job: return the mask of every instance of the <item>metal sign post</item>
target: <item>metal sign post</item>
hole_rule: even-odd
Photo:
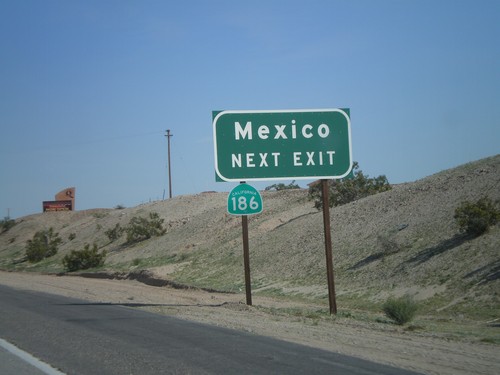
[[[246,299],[246,304],[250,306],[252,303],[251,285],[250,268],[249,246],[248,225],[248,219],[247,215],[242,215],[242,230],[243,244],[244,266],[245,281]]]
[[[324,227],[325,249],[326,260],[329,301],[330,314],[337,314],[336,298],[335,289],[333,267],[332,251],[331,230],[330,224],[329,201],[329,188],[327,179],[324,179],[321,181],[322,185],[323,215]]]
[[[263,208],[262,198],[259,192],[253,187],[243,181],[229,193],[227,203],[227,209],[229,214],[243,217],[242,218],[242,231],[243,245],[244,267],[245,280],[246,300],[247,305],[252,305],[250,268],[249,244],[248,225],[248,215],[261,213]]]

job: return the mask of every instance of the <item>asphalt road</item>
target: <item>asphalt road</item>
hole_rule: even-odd
[[[201,324],[189,322],[166,316],[158,315],[123,306],[103,303],[94,303],[47,294],[16,290],[0,284],[0,338],[17,347],[66,374],[97,374],[108,375],[141,374],[310,374],[361,375],[382,374],[407,375],[415,373],[370,362],[351,357],[237,331]],[[6,363],[3,359],[0,363],[0,373],[9,374],[3,367]],[[0,359],[7,355],[0,350]]]

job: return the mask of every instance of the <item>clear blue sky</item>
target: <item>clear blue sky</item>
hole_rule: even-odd
[[[353,158],[370,177],[385,174],[391,183],[407,182],[500,152],[500,0],[409,0],[281,1],[275,0],[217,1],[0,0],[0,217],[15,217],[41,212],[42,200],[51,200],[60,189],[76,186],[76,209],[135,205],[168,196],[166,128],[172,130],[172,179],[174,196],[211,190],[230,191],[235,184],[215,182],[211,110],[229,109],[240,110],[347,108],[351,110]],[[275,182],[254,184],[260,189]]]

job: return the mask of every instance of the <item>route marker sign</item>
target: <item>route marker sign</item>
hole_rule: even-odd
[[[262,198],[259,192],[253,186],[243,183],[238,185],[232,189],[228,196],[227,207],[228,213],[232,215],[239,215],[237,216],[257,214],[263,211],[263,205]]]
[[[348,109],[316,109],[310,110],[229,111],[212,112],[216,176],[223,181],[233,181],[294,179],[307,179],[312,178],[323,179],[342,178],[348,175],[352,167],[350,118]]]

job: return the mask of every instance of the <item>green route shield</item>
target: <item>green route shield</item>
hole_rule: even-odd
[[[249,215],[261,213],[263,209],[263,205],[262,198],[260,194],[255,188],[250,185],[243,183],[238,185],[233,189],[231,191],[228,196],[227,207],[228,213],[232,215]]]

